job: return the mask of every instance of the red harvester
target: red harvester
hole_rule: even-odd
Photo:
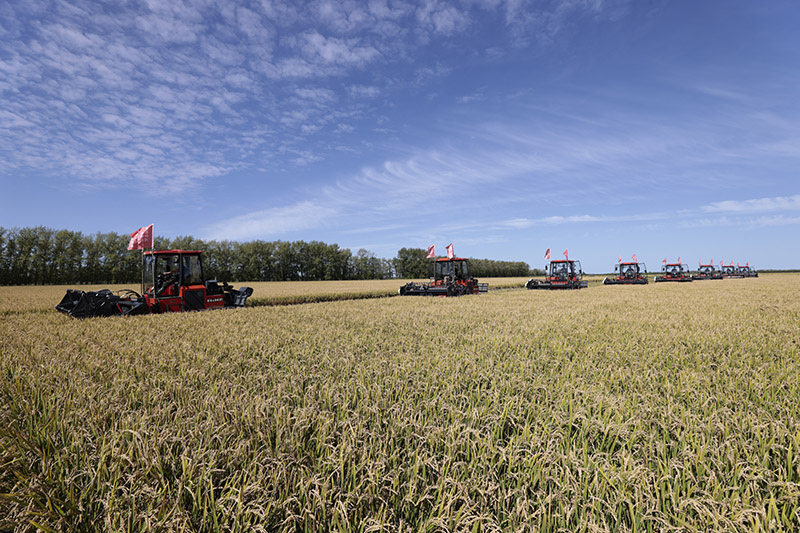
[[[582,280],[583,273],[579,261],[575,260],[563,259],[565,260],[553,260],[544,268],[548,276],[543,280],[531,279],[525,284],[526,288],[530,290],[537,289],[576,289],[585,288],[589,285],[587,281]]]
[[[731,264],[729,265],[724,265],[721,267],[722,271],[722,276],[727,279],[734,278],[744,278],[745,276],[740,270],[740,268]]]
[[[410,282],[403,286],[398,291],[400,295],[439,296],[459,296],[467,294],[476,294],[482,292],[488,292],[488,283],[480,283],[474,278],[469,275],[468,259],[456,257],[452,258],[441,258],[434,261],[434,277],[429,283],[420,283]]]
[[[616,276],[611,278],[607,277],[603,280],[603,285],[623,284],[627,285],[638,284],[648,284],[648,280],[646,267],[644,263],[632,262],[623,262],[615,265],[615,272]]]
[[[662,264],[661,275],[654,278],[654,282],[689,282],[693,281],[687,264],[675,263],[673,264]]]
[[[70,316],[81,318],[102,316],[127,315],[244,307],[247,299],[253,292],[252,288],[244,287],[237,290],[226,283],[219,284],[216,280],[206,280],[203,275],[203,268],[200,251],[171,250],[145,251],[143,257],[143,287],[148,287],[143,295],[128,289],[115,293],[107,289],[99,291],[84,291],[68,289],[66,294],[56,309]]]
[[[758,273],[755,269],[751,268],[749,264],[745,266],[739,267],[739,271],[742,276],[746,278],[749,277],[758,277]]]
[[[723,275],[719,268],[712,264],[700,264],[696,273],[692,275],[692,280],[712,280],[723,279]]]

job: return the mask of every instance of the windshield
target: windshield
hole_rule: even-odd
[[[567,262],[563,261],[561,262],[551,262],[550,267],[552,277],[567,278],[575,275],[574,264],[571,262]]]
[[[639,272],[639,268],[638,264],[634,263],[624,263],[619,266],[620,270],[620,276],[628,278],[634,278],[638,276]]]
[[[670,274],[674,276],[680,275],[683,270],[682,265],[678,264],[669,264],[664,266],[664,272],[668,274]]]
[[[442,279],[447,276],[456,279],[463,279],[468,277],[468,266],[466,261],[437,261],[435,264],[435,279]]]
[[[183,255],[183,285],[196,285],[203,284],[203,280],[200,257],[199,255]]]

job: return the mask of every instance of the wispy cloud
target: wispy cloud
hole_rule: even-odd
[[[800,210],[800,194],[791,196],[775,197],[744,200],[743,201],[729,200],[712,203],[703,207],[703,211],[710,212],[741,213],[775,212],[780,211],[795,211]]]
[[[575,223],[600,222],[610,220],[606,218],[594,216],[586,214],[587,215],[555,216],[549,216],[536,219],[520,218],[503,221],[499,226],[520,229],[528,228],[539,225],[553,225]]]
[[[491,122],[452,123],[445,137],[451,140],[431,148],[414,150],[407,157],[388,160],[379,166],[367,167],[330,185],[303,192],[308,201],[329,207],[331,218],[338,221],[355,212],[381,226],[404,224],[419,227],[422,220],[434,220],[437,228],[460,229],[471,228],[522,229],[539,225],[558,225],[656,220],[668,216],[658,212],[612,216],[588,213],[568,215],[558,214],[569,208],[552,206],[580,198],[585,203],[619,201],[623,194],[646,195],[652,185],[616,176],[621,168],[633,168],[654,157],[660,157],[664,149],[663,131],[625,133],[615,139],[606,131],[587,137],[585,124],[570,126],[559,116],[559,126],[548,127],[546,134],[533,134],[508,122],[502,128]],[[539,217],[518,216],[499,223],[490,213],[497,209],[545,213]],[[627,185],[621,192],[617,187],[609,189],[604,168],[613,169],[614,183]],[[458,130],[468,132],[467,136],[455,135]],[[469,217],[462,216],[465,210],[471,213]],[[584,132],[575,138],[576,131]]]
[[[770,227],[792,225],[800,225],[800,217],[796,216],[777,215],[775,216],[766,216],[748,220],[747,225],[758,228],[765,227]]]
[[[209,226],[204,232],[209,239],[224,240],[247,240],[255,238],[275,238],[284,234],[324,224],[331,215],[335,214],[335,210],[310,201],[305,201],[290,205],[267,209],[246,214]]]

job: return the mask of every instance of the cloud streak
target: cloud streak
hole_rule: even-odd
[[[712,203],[703,207],[704,211],[712,213],[727,213],[742,214],[768,212],[789,211],[796,211],[800,210],[800,194],[791,196],[775,197],[744,200],[743,201],[729,200]]]
[[[262,210],[235,217],[210,226],[206,230],[209,239],[224,240],[250,240],[256,237],[266,239],[279,237],[284,234],[319,226],[325,222],[335,211],[328,207],[309,201],[304,201],[290,205]]]

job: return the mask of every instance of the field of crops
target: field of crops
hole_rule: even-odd
[[[387,279],[387,280],[341,281],[275,282],[249,282],[231,284],[238,288],[245,285],[255,289],[247,304],[252,306],[297,304],[314,302],[377,298],[397,295],[399,287],[410,280]],[[106,288],[115,291],[126,289],[140,291],[139,284],[130,283],[118,285],[62,285],[11,287],[0,286],[0,315],[34,311],[43,312],[50,312],[63,297],[67,289],[77,289],[87,291],[94,291]],[[522,287],[529,278],[482,278],[480,282],[488,282],[491,289],[516,288]]]
[[[52,310],[64,288],[0,288],[0,529],[251,531],[515,531],[787,531],[800,529],[800,274],[772,274],[757,278],[627,287],[596,286],[571,292],[509,290],[459,298],[396,297],[140,317],[74,320]],[[254,299],[270,297],[268,286],[257,287]],[[373,290],[397,290],[397,281]]]

